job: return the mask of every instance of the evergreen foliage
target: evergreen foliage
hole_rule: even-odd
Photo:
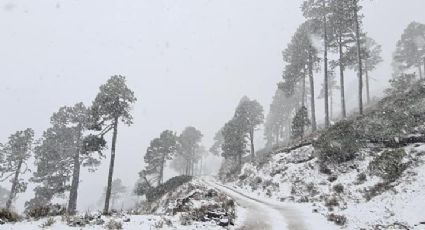
[[[203,135],[201,132],[194,127],[189,126],[185,128],[178,138],[178,142],[177,155],[174,161],[176,167],[178,171],[182,171],[184,175],[192,176],[196,174],[195,169],[196,164],[207,154],[203,146],[201,146],[201,143]]]
[[[318,158],[321,163],[327,163],[338,164],[352,160],[356,157],[356,154],[364,144],[362,134],[355,127],[353,121],[348,121],[344,120],[337,123],[331,127],[325,130],[320,136],[313,144],[318,154]]]
[[[255,155],[254,142],[254,135],[256,128],[264,122],[264,118],[263,109],[261,105],[255,100],[251,100],[247,97],[244,97],[236,109],[235,113],[234,118],[241,121],[241,128],[245,128],[250,142],[251,159],[254,160]]]
[[[297,139],[302,139],[304,136],[306,128],[311,124],[311,123],[308,117],[308,112],[306,107],[301,107],[297,112],[294,117],[292,121],[291,134],[292,132],[292,139],[299,140]]]
[[[177,138],[174,132],[166,130],[161,133],[159,138],[152,140],[145,154],[144,159],[146,166],[143,174],[150,178],[149,181],[155,183],[159,185],[163,183],[163,178],[165,166],[167,161],[172,159],[175,154],[177,150]]]
[[[374,174],[381,177],[387,181],[393,182],[400,177],[403,172],[406,168],[406,164],[403,163],[403,159],[406,154],[403,149],[397,149],[393,150],[389,150],[385,151],[378,156],[372,161],[370,162],[369,166],[369,170]]]
[[[18,131],[10,136],[7,143],[1,146],[0,153],[1,153],[0,164],[0,181],[3,182],[10,178],[10,182],[12,185],[6,204],[6,210],[10,210],[13,201],[18,193],[22,193],[26,191],[27,183],[20,177],[28,171],[28,167],[27,162],[31,156],[33,139],[34,137],[34,131],[31,129],[27,129],[22,131]]]
[[[136,102],[136,97],[134,96],[134,92],[129,89],[126,84],[126,79],[124,76],[116,75],[110,78],[104,85],[100,86],[100,90],[95,99],[92,106],[92,112],[95,122],[92,127],[92,129],[100,131],[100,135],[102,136],[112,130],[113,130],[111,153],[110,163],[107,184],[108,184],[106,193],[105,206],[103,211],[105,214],[109,213],[109,206],[114,168],[115,158],[116,144],[118,132],[118,125],[120,121],[127,125],[132,125],[133,118],[130,113],[132,104]]]
[[[39,144],[35,149],[35,163],[37,168],[31,180],[39,185],[34,189],[36,193],[34,198],[26,204],[27,207],[37,205],[47,205],[55,195],[61,195],[68,191],[70,192],[68,204],[68,214],[75,214],[77,207],[78,192],[81,166],[85,166],[90,167],[90,171],[94,171],[100,162],[103,156],[102,151],[105,147],[106,143],[103,137],[86,133],[92,124],[92,118],[90,113],[90,109],[85,107],[83,103],[79,103],[71,107],[61,107],[58,112],[54,113],[51,118],[51,127],[44,132]]]
[[[393,55],[394,61],[395,72],[395,76],[398,77],[413,67],[417,69],[419,73],[418,74],[420,78],[423,78],[422,67],[423,64],[425,69],[425,25],[417,22],[411,22],[404,31],[401,37],[396,46],[396,50]],[[406,73],[412,73],[411,71]]]

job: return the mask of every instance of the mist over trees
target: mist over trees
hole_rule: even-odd
[[[203,134],[197,128],[190,126],[184,129],[178,138],[178,143],[179,143],[177,152],[176,161],[180,161],[180,165],[178,162],[175,162],[174,167],[177,171],[182,172],[181,174],[192,176],[196,175],[195,167],[202,157],[205,151],[201,145]]]
[[[27,190],[28,183],[34,186],[33,197],[25,203],[26,211],[51,205],[59,198],[66,203],[66,214],[72,216],[78,213],[79,192],[82,186],[81,173],[85,170],[95,173],[105,158],[109,158],[109,165],[105,188],[98,191],[102,201],[104,214],[110,214],[112,209],[117,208],[117,201],[131,189],[142,200],[150,193],[166,189],[169,170],[187,180],[205,175],[206,159],[212,158],[222,160],[219,177],[224,180],[235,179],[242,174],[246,162],[255,166],[264,164],[274,151],[294,146],[313,145],[320,135],[325,146],[316,145],[322,150],[322,163],[333,157],[343,159],[335,164],[351,160],[361,147],[360,139],[381,144],[399,144],[399,137],[405,135],[407,130],[418,125],[420,114],[410,117],[400,111],[395,111],[394,107],[382,108],[384,116],[374,111],[373,80],[382,81],[381,76],[376,76],[374,72],[383,61],[381,45],[364,30],[361,0],[303,0],[300,8],[305,19],[298,27],[282,52],[282,72],[281,81],[277,82],[271,104],[265,110],[259,101],[244,96],[232,110],[234,114],[221,122],[208,150],[203,144],[204,134],[198,127],[188,126],[178,132],[166,129],[148,140],[148,147],[140,151],[140,159],[133,159],[142,165],[134,188],[127,188],[121,179],[114,178],[115,160],[121,155],[116,151],[119,140],[118,131],[125,125],[130,127],[133,123],[132,108],[137,100],[135,93],[128,87],[125,76],[114,75],[101,85],[92,103],[88,106],[81,102],[70,106],[61,106],[51,117],[47,128],[37,139],[31,128],[11,134],[6,143],[0,145],[0,206],[12,211],[17,196]],[[425,25],[418,22],[412,22],[407,26],[396,45],[393,55],[393,74],[387,94],[396,97],[411,90],[415,84],[422,84],[425,77]],[[346,82],[354,80],[359,83],[356,92],[356,106],[348,105]],[[339,155],[339,144],[328,140],[342,140],[343,145],[354,146],[354,150]],[[382,123],[377,123],[365,128],[362,123],[369,113],[372,118],[382,119]],[[355,129],[360,127],[375,134],[375,128],[380,130],[379,139],[368,133],[358,136]],[[264,139],[265,147],[258,145],[260,137]],[[104,153],[110,143],[110,154]],[[10,188],[2,183],[10,181]],[[323,106],[316,102],[323,99]],[[257,135],[263,130],[263,138]],[[348,133],[354,136],[343,136]],[[330,158],[327,153],[334,154]]]
[[[275,145],[279,145],[279,143],[284,142],[290,139],[291,122],[294,111],[298,105],[298,101],[296,97],[291,97],[287,95],[284,91],[279,88],[277,88],[273,97],[272,102],[269,109],[269,112],[266,118],[264,126],[264,137],[266,140],[266,147],[270,148]]]

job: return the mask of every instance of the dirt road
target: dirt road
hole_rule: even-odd
[[[209,186],[221,191],[235,200],[237,204],[243,208],[245,213],[244,214],[243,221],[237,229],[246,230],[299,230],[322,229],[326,226],[326,229],[337,229],[336,227],[325,221],[323,217],[313,215],[312,213],[307,216],[306,213],[288,204],[277,202],[271,202],[258,199],[242,193],[232,188],[222,185],[211,179],[203,179],[203,182]]]

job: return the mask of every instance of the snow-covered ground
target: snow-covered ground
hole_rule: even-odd
[[[245,164],[238,181],[223,185],[211,178],[196,179],[167,194],[156,202],[140,208],[137,213],[151,213],[140,215],[121,214],[111,217],[101,216],[102,224],[90,224],[77,229],[105,229],[107,224],[112,220],[122,224],[122,229],[212,229],[224,229],[217,225],[217,220],[198,221],[200,220],[181,221],[186,218],[195,218],[197,212],[203,212],[211,207],[223,208],[223,204],[233,204],[228,206],[229,218],[236,218],[228,229],[272,229],[287,230],[298,229],[402,229],[425,230],[425,144],[416,144],[404,148],[407,154],[405,161],[411,162],[399,179],[392,183],[390,188],[372,197],[366,197],[367,191],[383,181],[380,177],[374,176],[368,173],[368,165],[379,152],[372,153],[370,149],[363,149],[356,160],[334,168],[329,166],[333,172],[331,175],[320,173],[313,146],[302,147],[288,153],[284,152],[273,155],[269,161],[260,166]],[[0,225],[1,230],[41,229],[48,218],[35,221],[26,220],[20,223]],[[67,225],[67,221],[62,217],[54,217],[54,223],[47,228],[56,230],[76,229]],[[326,219],[331,215],[346,217],[347,222],[340,227]],[[365,178],[360,182],[358,177],[365,173]],[[339,192],[335,190],[336,185],[340,186]]]
[[[320,173],[316,158],[314,158],[314,148],[310,146],[301,147],[288,153],[279,153],[273,156],[270,161],[258,168],[250,164],[245,165],[238,181],[226,185],[235,190],[260,200],[271,199],[280,203],[293,203],[295,210],[300,210],[307,214],[304,219],[305,223],[310,225],[309,229],[330,229],[328,228],[317,228],[317,223],[312,218],[311,212],[315,212],[325,220],[331,214],[345,217],[347,222],[339,228],[350,229],[425,229],[425,163],[425,144],[407,146],[405,150],[408,154],[408,160],[412,163],[399,179],[391,184],[391,188],[368,200],[365,195],[367,191],[384,180],[368,173],[368,166],[374,155],[367,149],[362,150],[358,159],[337,168],[332,168],[332,176]],[[358,178],[361,173],[368,175],[364,181],[359,182]],[[342,185],[343,191],[336,192],[335,185]],[[330,201],[335,203],[329,206]]]
[[[122,224],[122,229],[129,230],[143,230],[162,229],[166,230],[177,229],[187,230],[198,229],[218,229],[223,229],[214,223],[206,223],[208,222],[200,223],[195,223],[189,226],[184,226],[179,224],[179,220],[176,218],[159,216],[151,215],[129,215],[124,218],[110,217],[102,217],[106,224],[100,225],[88,225],[84,227],[72,227],[67,225],[65,221],[62,220],[62,217],[54,217],[55,223],[48,227],[44,229],[61,230],[90,229],[94,230],[107,229],[105,226],[111,219]],[[27,221],[11,224],[1,225],[0,229],[9,230],[23,230],[42,229],[42,225],[47,222],[47,218],[44,218],[37,221]],[[128,222],[124,222],[127,218]]]
[[[37,220],[26,220],[16,223],[8,223],[0,226],[0,229],[13,230],[42,229],[50,220],[52,224],[44,228],[59,230],[76,229],[110,229],[107,224],[112,223],[122,225],[122,229],[127,229],[131,230],[136,229],[140,230],[163,229],[178,229],[187,230],[198,229],[215,230],[224,229],[219,225],[229,222],[229,229],[238,228],[238,220],[234,221],[235,214],[235,210],[243,216],[243,209],[234,206],[234,202],[231,198],[211,187],[206,186],[198,180],[196,179],[184,184],[166,194],[157,201],[149,203],[145,203],[139,207],[135,207],[132,211],[126,212],[122,211],[109,216],[104,216],[98,213],[82,214],[78,216],[71,218],[71,221],[65,217],[60,216],[48,218],[48,217]],[[216,214],[218,217],[207,217],[211,213]],[[235,225],[231,225],[230,222],[235,222]],[[133,214],[138,212],[138,215]]]

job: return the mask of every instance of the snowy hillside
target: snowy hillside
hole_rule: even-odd
[[[365,149],[361,151],[361,156],[356,160],[331,169],[332,173],[328,175],[319,172],[320,168],[314,155],[314,149],[311,145],[299,148],[288,153],[284,152],[274,155],[269,162],[258,168],[251,164],[246,164],[237,182],[232,183],[232,187],[255,196],[271,198],[281,201],[290,202],[307,203],[311,204],[311,211],[319,213],[329,218],[341,216],[336,222],[350,229],[380,229],[380,226],[398,226],[402,229],[425,229],[425,218],[421,210],[425,210],[425,200],[421,198],[425,196],[425,144],[414,145],[403,148],[408,154],[404,160],[410,163],[408,167],[397,181],[389,184],[387,188],[372,194],[384,181],[378,176],[370,175],[368,167],[374,156],[384,152],[372,153]]]

